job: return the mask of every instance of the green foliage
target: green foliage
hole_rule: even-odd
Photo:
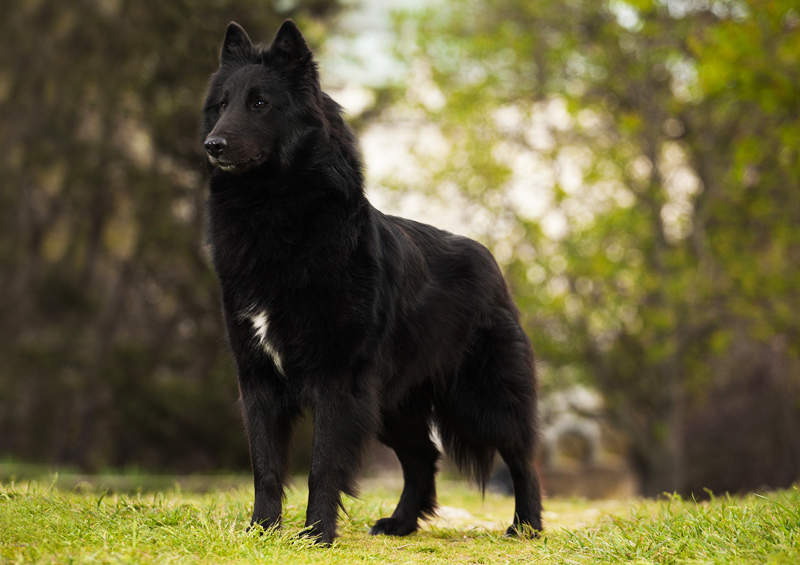
[[[254,1],[165,2],[116,0],[61,3],[26,1],[4,5],[0,31],[8,46],[0,52],[0,131],[7,144],[0,159],[0,359],[0,451],[27,458],[73,463],[86,467],[141,465],[179,468],[247,466],[247,451],[238,412],[235,373],[225,343],[216,284],[203,240],[204,164],[199,129],[201,104],[208,78],[216,68],[220,41],[229,20],[237,20],[251,29],[255,38],[268,40],[283,18],[296,17],[314,46],[319,46],[328,21],[338,11],[337,3],[315,0],[268,5]]]
[[[800,310],[800,227],[800,96],[800,16],[796,2],[724,1],[697,4],[670,1],[542,2],[455,0],[403,19],[415,29],[418,64],[430,77],[428,88],[440,90],[444,103],[434,108],[420,102],[415,109],[440,126],[451,147],[444,159],[424,162],[434,194],[444,179],[455,179],[465,196],[496,217],[481,237],[496,248],[509,245],[508,237],[496,238],[497,225],[510,224],[512,254],[504,264],[538,354],[544,388],[579,380],[592,383],[604,393],[610,418],[630,439],[632,460],[647,493],[704,486],[689,483],[682,454],[690,419],[708,409],[706,393],[717,383],[761,374],[765,388],[786,380],[794,382],[784,407],[797,422],[797,386],[800,382],[800,328],[795,313]],[[748,418],[759,411],[753,406],[740,415]]]
[[[624,501],[598,504],[577,500],[549,500],[545,535],[536,541],[503,538],[501,529],[513,507],[512,499],[489,494],[484,502],[475,490],[466,490],[461,483],[444,482],[441,492],[442,503],[472,516],[462,524],[443,519],[406,538],[372,537],[366,532],[374,519],[387,511],[399,492],[393,489],[375,489],[360,500],[346,499],[347,515],[340,520],[340,537],[330,549],[312,547],[307,540],[295,538],[304,521],[305,489],[289,490],[282,532],[246,532],[251,494],[246,488],[197,494],[172,490],[126,495],[93,490],[69,491],[48,487],[46,483],[0,484],[0,559],[6,562],[99,562],[152,563],[175,562],[243,563],[257,562],[320,563],[376,562],[381,563],[616,563],[620,562],[657,563],[695,562],[704,563],[795,563],[800,557],[800,493],[797,489],[741,498],[719,498],[703,504],[674,497],[656,502]]]

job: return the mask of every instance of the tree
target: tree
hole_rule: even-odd
[[[108,465],[170,466],[177,469],[246,466],[247,451],[236,405],[236,379],[222,329],[217,288],[203,244],[204,162],[199,134],[200,108],[208,76],[214,71],[226,22],[234,18],[267,40],[285,17],[296,17],[316,46],[339,4],[318,0],[287,4],[285,11],[253,1],[169,2],[119,0],[63,3],[19,2],[5,8],[0,29],[6,45],[0,54],[0,125],[7,144],[0,161],[0,294],[2,301],[0,319],[0,452],[92,468]]]
[[[800,253],[800,96],[800,15],[795,2],[723,1],[689,3],[665,0],[539,2],[456,0],[402,20],[412,25],[417,67],[423,71],[410,94],[428,89],[415,108],[425,119],[439,124],[449,148],[435,159],[420,158],[434,192],[456,184],[462,196],[493,215],[481,237],[497,250],[521,307],[542,366],[545,388],[577,380],[593,383],[604,394],[609,418],[629,436],[630,456],[645,494],[716,487],[734,490],[787,481],[768,477],[755,468],[750,476],[719,484],[702,471],[712,435],[697,432],[705,416],[730,399],[728,382],[761,382],[760,388],[782,391],[781,419],[762,418],[759,407],[746,401],[739,409],[719,411],[727,420],[715,424],[721,430],[739,420],[758,423],[763,433],[784,430],[785,478],[800,474],[800,445],[792,432],[800,422],[800,383],[799,344],[800,272],[793,267]],[[741,465],[742,458],[766,453],[757,439],[729,438],[731,449],[713,452],[731,465]]]

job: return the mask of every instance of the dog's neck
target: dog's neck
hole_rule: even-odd
[[[272,161],[239,176],[218,170],[212,171],[208,204],[210,236],[215,248],[214,261],[221,278],[263,268],[262,273],[252,279],[268,281],[278,293],[285,279],[297,287],[337,275],[336,269],[349,264],[349,256],[357,247],[361,234],[371,222],[370,206],[364,195],[360,159],[354,144],[348,143],[349,129],[331,132],[314,140],[287,171]],[[253,262],[252,257],[259,257],[259,263]]]

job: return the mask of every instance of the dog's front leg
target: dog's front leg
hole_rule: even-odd
[[[330,544],[336,535],[336,520],[341,501],[341,492],[355,496],[355,476],[360,463],[362,449],[366,439],[375,427],[374,399],[328,390],[316,399],[314,409],[314,434],[312,444],[312,463],[309,478],[309,493],[306,523],[308,534],[323,544]]]
[[[293,421],[297,411],[288,407],[279,394],[266,383],[263,374],[240,374],[240,388],[249,442],[254,482],[255,497],[251,525],[258,524],[265,528],[280,526],[281,520],[283,489],[287,463],[288,448]]]
[[[229,339],[237,362],[242,409],[248,437],[253,474],[255,495],[251,525],[259,524],[265,528],[280,526],[281,520],[283,489],[286,473],[288,450],[292,426],[299,412],[296,403],[286,389],[283,378],[270,358],[261,351],[254,339],[252,324],[240,315],[232,314],[235,310],[227,304],[225,310]]]

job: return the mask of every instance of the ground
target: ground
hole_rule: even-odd
[[[800,563],[800,490],[794,489],[744,497],[719,497],[700,503],[667,496],[661,500],[586,501],[551,498],[545,500],[545,534],[538,540],[507,539],[502,534],[514,508],[512,498],[489,493],[483,498],[474,488],[455,480],[440,480],[440,515],[421,531],[405,538],[369,537],[367,529],[376,518],[390,514],[399,492],[397,480],[364,481],[360,499],[346,499],[337,539],[332,548],[311,547],[307,541],[294,536],[303,526],[306,492],[299,479],[288,492],[281,533],[246,532],[252,494],[245,478],[226,476],[185,479],[139,475],[116,477],[112,475],[90,478],[65,475],[29,481],[5,479],[0,484],[0,562],[13,563],[279,563],[284,564],[423,563],[427,565],[462,563]],[[138,493],[108,493],[108,484],[119,491],[133,483],[142,485]],[[216,485],[206,493],[190,492],[186,488],[201,488]]]

